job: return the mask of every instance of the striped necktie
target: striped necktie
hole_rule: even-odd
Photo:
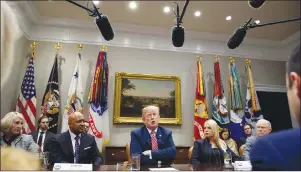
[[[79,138],[81,138],[77,135],[75,138],[75,162],[73,163],[79,163]]]
[[[151,140],[152,146],[152,150],[158,150],[158,145],[156,136],[156,132],[154,131],[152,131],[151,134]]]

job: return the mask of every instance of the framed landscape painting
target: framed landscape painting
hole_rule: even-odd
[[[117,72],[115,75],[115,84],[114,107],[114,112],[113,123],[117,124],[124,123],[142,123],[142,109],[149,105],[154,105],[160,107],[160,124],[182,124],[181,109],[180,77],[175,76],[170,76],[147,74],[137,74],[131,73]]]

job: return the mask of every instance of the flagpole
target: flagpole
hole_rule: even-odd
[[[30,43],[31,51],[31,56],[34,60],[35,56],[34,55],[35,49],[37,45],[38,44],[34,41],[31,45]]]

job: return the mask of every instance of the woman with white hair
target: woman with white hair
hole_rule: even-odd
[[[239,160],[239,157],[234,153],[229,148],[225,142],[219,138],[219,133],[217,124],[214,120],[210,119],[206,121],[205,120],[204,129],[205,139],[195,141],[192,153],[192,155],[190,159],[190,164],[217,164],[222,165],[224,162],[224,153],[226,152],[231,154],[232,156],[232,161]]]
[[[31,135],[22,134],[22,130],[24,122],[25,121],[22,114],[17,112],[9,112],[2,118],[1,123],[1,131],[0,144],[3,148],[8,146],[17,148],[21,148],[30,152],[34,153],[38,155],[38,146],[34,141]]]

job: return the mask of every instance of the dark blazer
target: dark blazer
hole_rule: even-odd
[[[162,127],[158,127],[156,135],[159,150],[155,151],[151,151],[152,157],[150,160],[149,156],[146,156],[141,153],[147,150],[152,150],[151,137],[146,127],[146,126],[140,128],[136,129],[131,132],[130,152],[131,156],[133,154],[141,154],[141,165],[157,164],[158,161],[161,161],[161,164],[171,164],[174,159],[175,159],[176,155],[176,149],[172,136],[172,132],[168,129]]]
[[[301,166],[300,164],[301,160],[300,155],[301,157],[300,132],[301,128],[292,129],[273,133],[268,135],[257,139],[256,143],[253,145],[250,156],[253,170],[261,170],[259,171],[267,170],[271,171],[276,170],[286,171],[290,170],[299,171],[301,170]]]
[[[48,144],[51,139],[55,136],[55,134],[47,130],[45,134],[47,135],[45,135],[44,144],[44,149],[43,147],[44,152],[48,152],[50,151],[49,148],[49,144]],[[38,135],[39,131],[35,131],[28,134],[32,136],[35,143],[37,143]]]
[[[73,148],[70,135],[69,130],[67,131],[57,135],[51,140],[50,145],[51,152],[50,153],[50,164],[59,163],[74,163],[74,155]],[[93,169],[95,170],[99,168],[99,166],[103,164],[103,161],[100,153],[97,146],[94,136],[90,135],[91,134],[82,133],[80,138],[79,157],[79,163],[84,164],[93,164]]]
[[[194,142],[194,145],[192,153],[190,160],[189,159],[190,164],[223,164],[224,162],[224,154],[222,149],[218,148],[220,153],[217,154],[213,152],[211,145],[208,139],[203,139],[205,140],[198,140]],[[233,162],[240,159],[228,146],[227,148],[227,152],[229,152],[232,156],[232,160]]]

